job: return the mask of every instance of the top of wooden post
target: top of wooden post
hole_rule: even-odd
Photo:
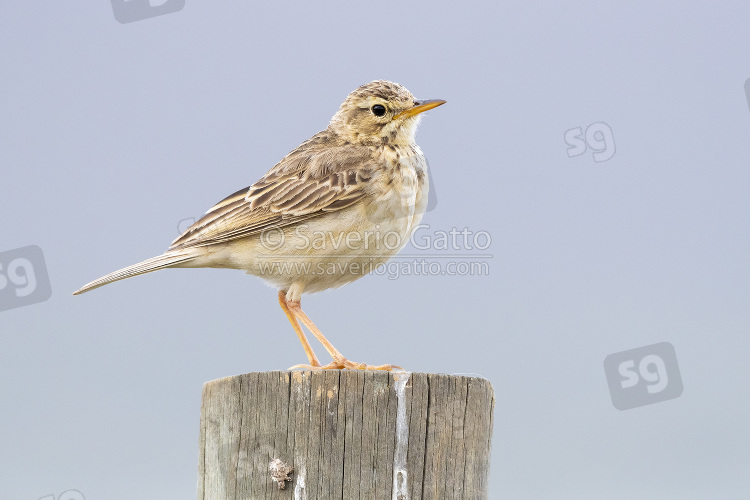
[[[486,499],[494,399],[490,382],[482,377],[401,372],[325,370],[321,371],[280,371],[244,374],[211,381],[204,384],[201,418],[198,500],[232,500],[264,498],[325,499]]]

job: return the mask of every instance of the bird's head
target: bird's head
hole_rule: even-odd
[[[390,144],[395,145],[410,145],[415,143],[415,136],[421,113],[445,103],[445,100],[418,100],[404,87],[396,83],[383,80],[377,80],[361,86],[349,94],[332,119],[329,128],[344,139],[355,144],[370,145]]]

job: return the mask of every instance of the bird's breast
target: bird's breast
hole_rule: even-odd
[[[384,223],[397,227],[406,235],[410,234],[412,230],[419,222],[427,204],[428,188],[428,177],[426,161],[420,149],[416,145],[408,147],[384,146],[381,159],[381,168],[374,180],[373,189],[373,217]]]

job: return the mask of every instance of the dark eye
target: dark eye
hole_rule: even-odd
[[[379,117],[385,115],[386,111],[386,108],[382,105],[377,104],[377,105],[372,106],[371,110],[374,115]]]

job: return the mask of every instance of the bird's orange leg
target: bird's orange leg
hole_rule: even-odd
[[[279,304],[292,325],[304,349],[310,363],[311,367],[316,368],[321,366],[320,363],[294,314],[290,310],[287,304],[286,297],[286,291],[280,289],[278,296]]]
[[[301,368],[312,369],[340,369],[381,370],[389,371],[402,369],[401,367],[393,365],[382,365],[376,366],[353,362],[347,359],[330,343],[307,315],[303,312],[299,301],[288,301],[284,298],[286,305],[290,312],[306,326],[321,343],[327,351],[333,358],[333,362],[325,366],[315,365],[310,366],[304,365],[295,365],[289,369]],[[280,295],[280,301],[282,296]]]

